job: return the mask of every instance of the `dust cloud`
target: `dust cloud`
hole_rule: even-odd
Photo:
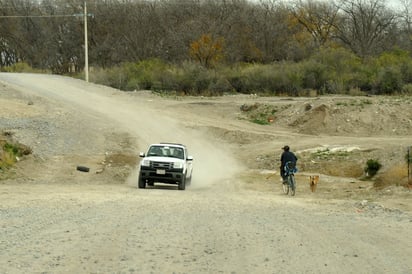
[[[235,176],[241,168],[239,163],[232,156],[230,151],[221,143],[215,142],[203,133],[184,126],[183,124],[169,117],[165,117],[161,113],[155,112],[149,109],[141,110],[140,108],[138,116],[126,113],[121,116],[115,116],[116,120],[121,121],[126,130],[138,139],[139,147],[142,151],[146,151],[147,147],[152,143],[167,142],[184,144],[187,148],[190,156],[194,157],[191,188],[203,188]],[[134,175],[137,179],[137,169]]]

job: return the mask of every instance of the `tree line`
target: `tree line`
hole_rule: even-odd
[[[300,63],[315,58],[320,58],[319,52],[343,52],[366,63],[389,52],[400,52],[408,58],[412,48],[411,37],[412,31],[411,0],[400,0],[400,6],[394,11],[385,0],[296,0],[292,1],[270,0],[112,0],[0,0],[0,69],[23,63],[35,69],[48,70],[59,74],[78,73],[83,70],[85,60],[84,47],[84,5],[87,1],[88,42],[89,66],[94,68],[109,69],[128,63],[140,63],[149,60],[158,60],[165,65],[181,66],[188,62],[193,62],[208,70],[225,66],[233,69],[240,64],[248,64],[279,67],[283,63]]]

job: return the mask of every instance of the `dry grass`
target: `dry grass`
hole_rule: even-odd
[[[342,158],[328,159],[330,158],[322,159],[315,159],[311,158],[307,158],[301,159],[300,164],[300,168],[302,171],[314,173],[321,173],[326,175],[342,177],[359,178],[364,175],[363,166],[356,160],[347,159],[346,157]]]
[[[0,154],[0,169],[8,168],[9,167],[13,165],[16,161],[15,155],[7,151],[2,151],[4,152]]]
[[[377,188],[384,188],[388,186],[395,185],[407,185],[408,183],[408,171],[406,165],[397,165],[390,168],[384,172],[380,173],[376,176],[376,178],[374,186]]]
[[[18,157],[31,154],[33,150],[29,147],[25,145],[18,143],[12,141],[12,134],[11,134],[7,132],[3,132],[2,136],[0,136],[0,169],[4,169],[3,170],[12,166],[16,163]]]

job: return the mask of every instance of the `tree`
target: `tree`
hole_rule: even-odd
[[[202,65],[207,68],[214,66],[218,61],[222,59],[223,55],[222,56],[223,46],[223,39],[219,38],[213,39],[210,34],[206,34],[201,36],[198,40],[191,43],[190,46],[190,56],[197,61]]]
[[[398,18],[399,34],[398,38],[399,37],[398,41],[399,45],[400,48],[408,50],[412,50],[412,42],[411,38],[412,34],[412,0],[399,0],[401,6]]]
[[[316,46],[323,46],[331,40],[334,34],[334,26],[335,26],[339,9],[335,6],[327,2],[315,0],[308,0],[304,1],[300,0],[295,3],[295,4],[291,9],[292,14],[299,24],[301,24],[312,37],[314,41]]]
[[[384,0],[338,0],[337,6],[340,10],[339,18],[335,21],[334,26],[336,30],[336,36],[342,43],[350,48],[354,52],[361,57],[365,57],[380,53],[393,45],[392,29],[396,27],[395,20],[395,15],[390,10],[386,8]]]

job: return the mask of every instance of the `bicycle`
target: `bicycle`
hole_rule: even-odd
[[[296,187],[296,183],[294,175],[297,172],[296,163],[292,162],[287,162],[285,165],[284,169],[286,176],[287,182],[285,183],[283,183],[283,190],[284,194],[288,195],[290,193],[291,197],[295,195]]]

